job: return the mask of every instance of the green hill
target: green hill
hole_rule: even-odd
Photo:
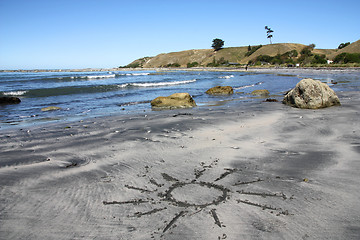
[[[251,46],[250,50],[248,46],[240,47],[232,47],[226,48],[216,51],[212,49],[201,49],[167,53],[163,53],[153,57],[147,57],[138,59],[124,67],[139,67],[146,68],[169,67],[194,67],[198,66],[200,67],[226,65],[243,65],[257,61],[259,56],[280,57],[284,58],[284,56],[289,58],[288,56],[291,51],[296,52],[295,56],[291,56],[290,59],[295,63],[299,58],[302,59],[305,57],[301,55],[301,51],[308,46],[302,44],[290,43],[278,43],[276,44],[272,44],[260,46]],[[344,52],[355,53],[360,53],[360,40],[355,42],[340,50],[336,49],[310,49],[310,55],[314,57],[316,55],[322,56],[323,59],[332,59],[339,54]]]

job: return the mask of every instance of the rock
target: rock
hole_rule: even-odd
[[[264,102],[278,102],[278,100],[277,99],[273,99],[269,98],[263,101]]]
[[[19,98],[15,97],[0,97],[0,104],[18,104],[22,101]]]
[[[298,108],[313,109],[323,108],[333,106],[340,105],[340,101],[335,93],[327,84],[323,83],[318,80],[308,79],[303,79],[297,84],[295,88],[289,91],[285,96],[282,102],[285,104]]]
[[[270,94],[268,90],[264,89],[260,89],[262,90],[255,90],[250,94],[254,95],[263,96],[268,96]]]
[[[158,97],[151,101],[151,106],[154,108],[170,108],[168,109],[177,108],[188,108],[196,106],[196,104],[192,97],[191,97],[189,93],[176,93],[166,97]]]
[[[42,108],[41,111],[46,112],[46,111],[50,111],[61,110],[61,108],[60,107],[50,106],[48,107]]]
[[[233,94],[233,88],[230,86],[217,86],[212,88],[211,88],[206,91],[207,94],[216,95],[228,95]]]

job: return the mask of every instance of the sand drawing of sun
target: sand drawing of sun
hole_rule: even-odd
[[[237,204],[245,204],[257,208],[261,211],[265,210],[272,214],[281,215],[289,215],[289,211],[280,207],[253,201],[247,199],[247,196],[257,196],[263,198],[276,198],[282,200],[275,202],[280,203],[293,198],[293,196],[289,197],[281,192],[243,190],[242,186],[250,186],[258,184],[265,181],[272,181],[271,178],[264,179],[260,178],[256,178],[246,181],[240,181],[224,184],[219,182],[224,179],[235,173],[241,172],[241,169],[231,168],[225,168],[219,176],[211,181],[205,181],[201,180],[202,176],[210,169],[216,165],[217,159],[212,164],[208,165],[201,163],[201,168],[194,168],[194,175],[193,179],[182,180],[174,177],[167,173],[161,173],[161,183],[150,177],[148,182],[156,188],[155,190],[134,186],[126,184],[124,187],[141,193],[142,197],[123,201],[103,201],[103,205],[119,205],[123,207],[130,205],[150,204],[154,207],[149,211],[141,212],[135,212],[127,217],[141,217],[151,215],[168,210],[170,208],[176,208],[176,214],[160,227],[154,230],[152,235],[157,234],[161,237],[168,233],[171,230],[175,230],[179,223],[180,218],[197,214],[204,213],[209,216],[217,227],[221,228],[225,227],[226,221],[220,218],[218,212],[217,207],[233,198]],[[217,239],[226,239],[226,233],[225,233]]]

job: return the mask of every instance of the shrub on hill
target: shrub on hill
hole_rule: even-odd
[[[206,66],[209,67],[218,67],[222,65],[228,65],[229,63],[230,62],[226,60],[222,57],[218,60],[214,59],[216,58],[214,57],[212,62],[207,64]]]
[[[136,68],[141,67],[139,62],[134,62],[136,63],[132,63],[125,66],[121,66],[118,68]]]
[[[289,51],[283,54],[282,55],[278,54],[277,55],[272,57],[268,55],[261,55],[257,57],[255,61],[258,64],[265,63],[274,64],[272,65],[289,64],[295,64],[294,58],[298,56],[298,52],[295,50],[291,50],[293,51]]]
[[[311,51],[312,49],[311,48],[307,46],[308,47],[303,48],[300,53],[302,53],[300,54],[306,57],[307,55],[307,57],[312,56],[312,52]]]
[[[289,51],[283,54],[283,56],[287,56],[289,58],[297,57],[298,55],[298,54],[297,50],[291,50],[293,51]]]
[[[326,56],[324,55],[316,55],[318,54],[314,55],[314,58],[311,63],[316,64],[325,64],[327,63]]]
[[[192,63],[187,63],[187,68],[190,68],[199,66],[199,63],[197,62],[190,62]]]
[[[303,48],[300,52],[301,56],[297,59],[297,62],[303,64],[310,64],[312,63],[314,59],[312,51],[315,46],[315,44],[310,44],[310,45]]]
[[[252,47],[249,45],[248,50],[248,51],[245,55],[246,57],[251,55],[256,51],[262,47],[262,45],[260,45]]]
[[[342,53],[338,55],[334,58],[334,63],[360,63],[360,53]]]
[[[167,68],[175,67],[179,67],[182,66],[178,63],[170,63],[166,65],[161,66]]]

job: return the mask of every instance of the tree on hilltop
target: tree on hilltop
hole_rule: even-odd
[[[220,39],[216,38],[217,39],[213,39],[213,41],[212,48],[216,51],[220,50],[224,45],[224,41]]]
[[[310,49],[311,47],[312,51],[316,46],[313,42],[312,44],[307,45],[309,46]]]
[[[338,49],[341,49],[351,44],[349,43],[351,42],[347,42],[345,43],[341,43],[338,47]]]
[[[272,43],[271,38],[273,37],[272,33],[275,31],[271,30],[271,28],[267,26],[265,26],[265,30],[267,30],[267,38],[269,38],[270,42],[271,45]]]

